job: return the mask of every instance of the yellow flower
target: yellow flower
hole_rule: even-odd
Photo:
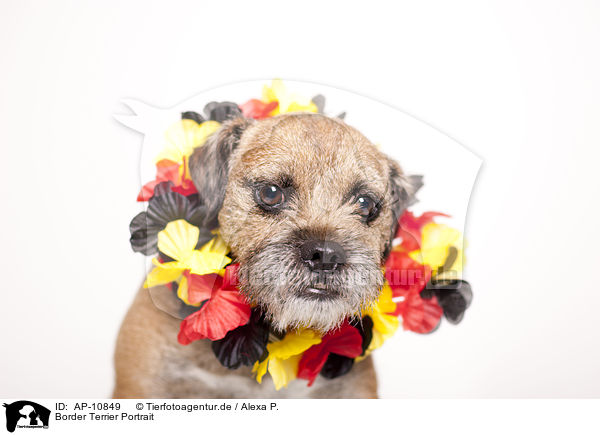
[[[190,156],[195,148],[204,144],[209,136],[219,129],[220,123],[213,121],[206,121],[201,124],[189,119],[184,119],[172,125],[166,132],[166,142],[165,146],[159,155],[155,159],[156,162],[165,159],[172,161],[176,163],[181,163],[186,158]]]
[[[396,304],[392,299],[392,291],[387,282],[383,286],[379,299],[374,306],[363,312],[363,316],[368,315],[373,320],[372,339],[367,350],[363,356],[357,358],[357,362],[365,358],[371,351],[379,347],[389,338],[395,333],[399,326],[399,320],[397,316],[392,315],[396,308]]]
[[[284,113],[295,112],[309,112],[318,113],[318,108],[310,99],[289,92],[284,85],[282,80],[278,79],[273,79],[270,87],[266,85],[263,88],[262,101],[266,103],[274,101],[278,101],[278,107],[269,114],[273,116]]]
[[[422,231],[421,249],[409,253],[410,257],[414,260],[431,267],[434,276],[442,266],[445,273],[452,271],[458,276],[462,270],[463,258],[463,241],[461,233],[457,230],[442,224],[432,223],[425,224]]]
[[[186,278],[181,274],[188,269],[191,273],[201,275],[215,273],[222,276],[226,265],[232,261],[227,255],[228,249],[224,241],[217,235],[198,250],[194,249],[199,240],[199,229],[183,219],[179,219],[168,223],[164,230],[158,233],[158,250],[176,261],[161,263],[155,258],[152,262],[156,267],[150,271],[144,284],[146,288],[168,283],[180,279],[181,297],[187,304],[187,285]]]
[[[315,331],[308,329],[304,329],[290,332],[280,341],[269,343],[267,346],[268,356],[264,361],[255,363],[253,370],[256,374],[258,383],[262,383],[262,378],[268,370],[273,380],[276,389],[278,390],[286,386],[292,380],[296,378],[298,368],[298,364],[302,356],[302,353],[312,346],[321,342],[321,338]]]

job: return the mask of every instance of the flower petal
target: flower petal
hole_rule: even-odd
[[[285,359],[274,358],[270,360],[268,368],[276,390],[280,390],[282,387],[286,387],[290,381],[296,379],[298,370],[298,365],[302,355],[295,355]]]
[[[147,212],[149,218],[158,224],[159,223],[165,226],[168,222],[179,219],[185,219],[189,212],[190,206],[189,202],[185,196],[175,192],[169,191],[162,195],[155,196],[150,200]]]
[[[392,299],[392,293],[390,287],[385,283],[380,296],[375,306],[363,313],[366,317],[363,318],[363,323],[368,317],[372,326],[370,340],[366,351],[363,350],[363,354],[357,358],[357,361],[364,359],[371,351],[381,346],[383,342],[393,335],[399,326],[399,320],[397,317],[397,305]],[[362,333],[364,339],[366,335]]]
[[[392,291],[387,282],[382,289],[380,296],[377,301],[375,306],[370,309],[365,311],[364,314],[372,318],[373,325],[373,329],[381,334],[381,338],[385,340],[394,334],[399,325],[399,321],[396,316],[395,312],[397,308],[396,304],[392,299]]]
[[[309,99],[297,94],[290,93],[286,88],[282,80],[278,79],[273,79],[270,86],[265,85],[263,88],[263,93],[262,100],[266,103],[276,101],[279,103],[278,107],[269,114],[273,116],[284,113],[293,112],[310,112],[317,113],[318,111],[317,105]]]
[[[258,383],[262,383],[262,378],[268,369],[272,377],[275,384],[276,389],[286,386],[288,382],[296,377],[298,362],[302,353],[315,344],[318,344],[321,340],[319,334],[312,330],[308,329],[302,329],[288,332],[282,340],[270,343],[267,346],[268,356],[261,362],[255,363],[253,370],[256,374]],[[289,359],[291,361],[285,362]]]
[[[179,163],[164,159],[157,162],[157,172],[155,180],[151,181],[143,186],[138,196],[137,201],[147,201],[155,195],[155,188],[159,183],[168,181],[173,183],[175,185],[179,184],[180,179],[179,176]]]
[[[151,255],[157,252],[157,234],[160,228],[151,221],[145,212],[141,212],[133,218],[130,224],[130,234],[131,232],[130,243],[134,252],[140,252],[146,255]]]
[[[169,283],[178,279],[185,269],[186,266],[176,261],[164,263],[160,263],[155,259],[152,260],[156,267],[149,272],[143,287],[147,288]]]
[[[429,281],[431,276],[431,269],[427,266],[422,265],[416,261],[405,251],[391,251],[385,265],[385,277],[387,282],[392,290],[393,297],[404,296],[409,292],[413,290],[419,291],[423,289]]]
[[[269,361],[268,357],[265,360],[261,361],[256,361],[251,372],[256,373],[256,379],[259,384],[262,383],[262,379],[265,374],[266,374]]]
[[[184,262],[188,260],[198,241],[200,231],[197,227],[190,224],[183,219],[170,222],[166,225],[165,229],[158,233],[158,249],[166,255],[174,259]]]
[[[373,328],[379,332],[384,340],[392,336],[396,331],[399,326],[399,319],[395,316],[390,314],[378,313],[377,315],[373,315]]]
[[[184,158],[190,156],[195,148],[204,144],[207,138],[220,128],[220,123],[213,121],[207,121],[200,124],[190,119],[184,119],[174,124],[167,130],[166,137],[166,145],[155,160],[159,161],[165,159],[173,161],[178,163],[183,162]]]
[[[341,328],[331,333],[329,333],[327,339],[324,338],[328,352],[333,353],[351,358],[354,358],[362,353],[362,337],[359,331],[354,327],[346,323]]]
[[[403,302],[398,303],[398,307],[395,313],[402,317],[402,321],[403,329],[423,334],[431,332],[439,325],[443,312],[442,308],[439,305],[435,296],[430,299],[424,299],[416,292],[411,292]]]
[[[317,109],[317,112],[321,114],[324,113],[325,102],[326,100],[325,96],[321,94],[319,94],[314,96],[311,100],[315,105]]]
[[[324,335],[322,339],[321,343],[313,346],[304,352],[300,361],[298,368],[298,378],[309,380],[308,386],[312,385],[317,376],[325,364],[330,354],[333,353],[350,358],[358,357],[362,352],[362,337],[358,330],[354,327],[345,322],[340,328]]]
[[[187,272],[186,275],[189,288],[188,293],[189,303],[193,305],[198,305],[203,301],[211,298],[211,295],[222,286],[223,280],[218,274],[212,274],[200,275]]]
[[[224,274],[223,268],[232,260],[228,257],[217,253],[209,252],[205,252],[194,250],[189,258],[189,263],[191,272],[198,275],[215,274]]]
[[[240,106],[244,116],[247,118],[258,119],[263,119],[269,117],[270,113],[275,110],[278,106],[278,101],[273,101],[266,103],[257,99],[251,99],[245,103]]]
[[[361,335],[362,339],[362,349],[363,351],[361,355],[364,355],[367,349],[368,349],[373,338],[373,321],[370,316],[364,316],[359,324],[355,325]]]
[[[320,372],[321,376],[322,376],[328,379],[333,379],[341,376],[349,372],[352,368],[355,360],[352,358],[332,353],[328,357],[323,367]]]
[[[434,296],[436,296],[438,303],[441,307],[447,320],[453,324],[458,324],[462,319],[466,310],[470,305],[473,296],[470,284],[462,280],[437,280],[429,283],[426,288],[420,294],[423,299],[430,299]]]
[[[200,114],[196,112],[192,111],[181,112],[181,119],[187,119],[192,120],[198,124],[201,124],[207,120]]]
[[[323,342],[312,347],[302,354],[298,367],[297,378],[308,380],[308,386],[311,386],[314,382],[317,376],[323,367],[329,355],[329,353],[324,343]]]
[[[228,102],[209,102],[204,108],[204,112],[208,119],[222,123],[229,119],[230,119],[242,116],[242,112],[236,103]]]
[[[411,258],[423,264],[430,266],[434,274],[439,269],[443,267],[444,270],[452,270],[458,273],[462,270],[462,236],[459,231],[442,224],[430,223],[423,227],[422,232],[422,243],[420,251],[414,251],[410,253]],[[449,266],[445,268],[449,255],[453,255],[454,259]]]
[[[223,276],[223,289],[228,290],[237,290],[239,285],[239,279],[238,272],[240,267],[240,263],[235,263],[230,265],[225,268],[225,272]]]
[[[230,331],[240,326],[244,325],[249,322],[251,310],[244,297],[240,294],[236,292],[218,290],[200,309],[182,321],[178,338],[179,342],[185,345],[197,340],[207,338],[211,340],[218,340],[223,338]]]
[[[229,252],[229,248],[222,238],[217,234],[216,236],[203,246],[200,250],[202,252],[209,252],[217,254],[224,256]]]
[[[411,211],[405,211],[402,215],[399,221],[398,231],[395,237],[402,239],[401,247],[407,251],[411,251],[419,249],[421,245],[421,229],[427,224],[433,222],[435,217],[449,217],[449,215],[437,212],[426,212],[417,217]]]
[[[222,365],[231,369],[235,369],[242,365],[249,366],[255,363],[265,353],[269,335],[269,323],[264,319],[264,315],[259,310],[253,310],[250,321],[247,325],[241,326],[233,330],[229,331],[223,339],[212,342],[212,349],[215,355]]]
[[[321,338],[318,333],[310,329],[302,329],[289,332],[286,335],[282,340],[270,343],[267,347],[269,353],[269,357],[273,357],[282,359],[286,359],[294,355],[300,354],[312,346],[321,342]]]
[[[173,183],[168,181],[157,184],[154,190],[154,195],[149,201],[147,211],[139,214],[133,219],[130,225],[131,237],[130,242],[134,251],[150,255],[157,252],[158,232],[166,228],[169,222],[182,219],[195,226],[201,227],[206,217],[206,207],[201,205],[197,193],[187,197],[179,193],[172,191]],[[207,229],[201,229],[196,246],[205,244],[214,237]]]

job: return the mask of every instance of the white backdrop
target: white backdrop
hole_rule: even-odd
[[[262,2],[196,2],[56,2],[4,1],[0,7],[0,146],[2,150],[0,252],[2,279],[0,322],[4,350],[0,365],[0,395],[36,397],[108,397],[112,388],[112,354],[117,328],[144,274],[144,259],[129,248],[128,222],[140,209],[134,200],[140,185],[141,136],[119,125],[111,115],[129,112],[118,102],[127,97],[168,108],[206,89],[237,81],[275,77],[313,82],[356,92],[403,110],[454,138],[483,160],[467,216],[467,278],[474,286],[475,300],[458,328],[445,324],[429,337],[400,332],[376,353],[381,397],[600,397],[600,332],[596,322],[600,297],[594,274],[600,264],[598,220],[600,184],[596,175],[600,141],[599,4],[593,1],[399,2],[392,8],[376,1],[351,7],[347,4]]]

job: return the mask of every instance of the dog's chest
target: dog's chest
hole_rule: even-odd
[[[312,390],[306,386],[306,381],[292,381],[287,387],[277,391],[269,377],[265,377],[262,383],[258,383],[249,368],[244,367],[236,370],[229,370],[209,364],[208,368],[197,361],[179,358],[169,358],[164,361],[162,373],[165,387],[169,389],[168,396],[175,397],[191,398],[195,397],[212,398],[309,398]],[[220,364],[215,359],[212,363]]]

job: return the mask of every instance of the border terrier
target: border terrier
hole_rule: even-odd
[[[281,115],[257,121],[241,118],[229,120],[200,147],[194,151],[189,163],[192,180],[204,199],[208,210],[207,227],[217,228],[231,249],[231,256],[240,264],[239,279],[241,292],[254,304],[261,307],[275,328],[282,331],[301,326],[327,332],[378,298],[383,282],[382,267],[389,252],[400,214],[412,203],[422,177],[405,175],[399,165],[384,154],[361,133],[340,120],[317,114],[298,113]],[[175,311],[177,302],[166,288],[156,288],[151,297],[147,289],[140,289],[124,321],[117,341],[115,398],[155,397],[160,398],[377,398],[377,382],[371,356],[359,363],[346,375],[330,380],[319,377],[310,389],[302,382],[293,382],[285,389],[276,391],[270,382],[256,383],[248,366],[233,371],[222,366],[212,354],[209,340],[200,340],[183,347],[176,340],[180,320],[166,313]]]

